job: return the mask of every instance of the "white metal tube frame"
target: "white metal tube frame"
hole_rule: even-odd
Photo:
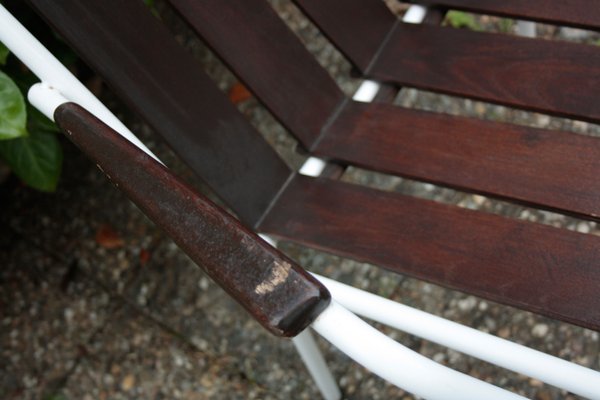
[[[319,316],[312,326],[316,331],[342,351],[359,363],[381,377],[399,387],[426,399],[439,400],[523,399],[523,397],[449,368],[435,362],[419,354],[396,342],[357,317],[334,300],[330,306]]]
[[[327,287],[334,299],[340,304],[352,312],[378,322],[436,343],[510,370],[523,374],[587,398],[600,399],[600,372],[584,367],[527,347],[410,307],[319,275],[313,274]]]

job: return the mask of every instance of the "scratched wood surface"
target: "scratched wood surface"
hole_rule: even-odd
[[[175,177],[171,172],[76,104],[67,103],[60,106],[55,113],[56,122],[65,135],[96,164],[118,189],[122,191],[154,222],[167,233],[190,258],[203,269],[269,331],[279,336],[294,336],[310,324],[329,303],[329,293],[318,281],[277,250],[266,243],[222,209]]]

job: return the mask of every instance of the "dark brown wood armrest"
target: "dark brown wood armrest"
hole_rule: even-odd
[[[92,159],[118,189],[123,191],[142,211],[171,236],[176,243],[223,288],[243,306],[269,331],[280,336],[294,336],[310,324],[330,302],[330,295],[323,285],[284,255],[269,245],[227,213],[202,195],[196,192],[172,174],[169,170],[129,142],[84,109],[73,103],[65,103],[55,111],[55,120],[60,128],[70,140]]]

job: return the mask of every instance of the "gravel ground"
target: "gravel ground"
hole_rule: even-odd
[[[51,195],[34,192],[12,178],[0,186],[0,257],[2,264],[0,275],[0,399],[32,399],[311,399],[319,397],[290,341],[277,339],[267,334],[197,268],[72,146],[65,141],[65,169],[58,191]],[[598,333],[517,310],[363,264],[283,242],[280,248],[307,268],[404,303],[596,369],[600,369]],[[600,235],[596,224],[439,187],[353,168],[344,173],[343,180],[508,216]],[[578,398],[521,375],[511,373],[417,338],[376,324],[385,333],[436,361],[535,399]],[[538,115],[414,90],[402,90],[395,103],[407,106],[596,135],[600,134],[599,126]],[[375,377],[324,342],[319,343],[347,399],[410,399],[414,397]],[[360,83],[349,78],[350,65],[287,0],[272,0],[274,6],[349,95]],[[253,98],[239,107],[292,167],[298,167],[305,157],[294,151],[295,141]],[[200,59],[223,90],[228,90],[236,80],[159,2],[158,8],[181,42]],[[150,129],[123,108],[106,92],[105,99],[166,163],[199,189],[205,189],[155,136]],[[588,34],[540,26],[541,34],[567,40],[597,40]],[[487,30],[507,29],[505,22],[492,18],[478,19]]]

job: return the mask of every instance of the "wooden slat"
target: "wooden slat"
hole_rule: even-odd
[[[443,6],[455,9],[480,13],[525,19],[562,25],[567,25],[591,29],[600,29],[600,7],[597,0],[573,0],[563,1],[539,0],[517,1],[493,0],[406,0],[416,3],[433,6]]]
[[[179,156],[221,196],[246,223],[251,224],[258,220],[289,175],[289,169],[269,146],[202,71],[202,65],[184,50],[144,5],[142,1],[125,1],[113,0],[93,1],[63,0],[59,2],[31,0],[33,6],[73,47],[132,109],[136,110],[158,133],[162,135]]]
[[[291,182],[260,227],[265,232],[343,256],[383,266],[392,270],[527,310],[536,312],[596,330],[600,330],[600,238],[533,223],[513,220],[494,215],[325,179],[316,179],[299,176]]]
[[[354,65],[362,69],[366,69],[384,40],[395,24],[397,19],[390,11],[381,0],[293,0],[301,9]]]
[[[293,0],[302,10],[350,61],[361,70],[366,70],[384,43],[387,37],[393,30],[398,18],[394,16],[381,0]],[[429,24],[439,24],[443,19],[445,12],[442,8],[434,8],[428,11],[424,23]]]
[[[545,130],[415,110],[389,105],[351,102],[347,105],[328,129],[314,151],[318,155],[380,171],[490,195],[511,199],[596,219],[600,217],[600,139],[571,133]]]
[[[506,35],[476,32],[458,29],[423,25],[399,24],[371,70],[365,72],[374,78],[410,86],[479,99],[521,108],[596,122],[600,122],[600,103],[597,98],[600,87],[600,48],[596,46],[555,41],[525,38]]]
[[[169,0],[172,4],[193,27],[270,110],[306,147],[310,146],[319,135],[322,127],[345,97],[332,79],[278,16],[265,0],[205,0],[200,2],[189,0]]]

